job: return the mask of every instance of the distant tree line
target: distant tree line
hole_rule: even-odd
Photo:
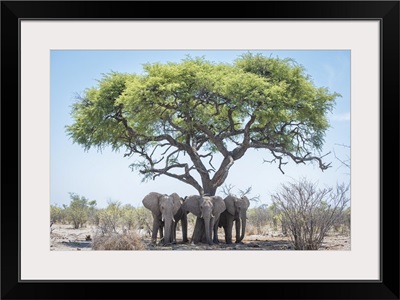
[[[130,204],[121,205],[123,204],[119,201],[115,201],[109,200],[106,208],[96,208],[97,204],[96,200],[90,200],[85,197],[72,193],[70,193],[71,200],[69,205],[62,204],[61,208],[58,204],[51,204],[50,209],[50,217],[52,222],[57,224],[71,224],[76,229],[89,225],[97,226],[102,233],[115,232],[134,229],[151,230],[151,213],[143,207],[136,208]]]

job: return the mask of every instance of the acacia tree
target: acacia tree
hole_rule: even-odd
[[[187,58],[178,63],[165,63],[143,64],[144,74],[130,74],[113,72],[103,75],[96,87],[88,88],[72,107],[73,124],[67,127],[67,131],[74,142],[80,144],[87,150],[93,147],[103,148],[110,145],[113,150],[126,149],[125,156],[136,158],[131,167],[143,175],[143,180],[153,179],[162,175],[171,177],[192,186],[201,194],[215,195],[217,190],[225,181],[235,161],[241,159],[249,149],[263,149],[270,153],[282,172],[282,166],[291,160],[298,164],[316,161],[322,171],[331,165],[325,163],[320,153],[323,145],[325,132],[329,126],[326,115],[334,107],[334,101],[338,94],[329,92],[326,88],[315,86],[303,68],[291,59],[281,59],[246,53],[230,64],[208,62],[203,58]]]

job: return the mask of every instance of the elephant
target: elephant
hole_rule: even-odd
[[[246,215],[248,207],[250,206],[250,201],[246,196],[240,197],[229,195],[224,200],[226,206],[226,210],[221,214],[219,221],[218,227],[224,227],[225,239],[226,244],[232,244],[232,236],[233,222],[235,222],[236,235],[236,239],[235,243],[240,243],[243,239],[245,234],[246,226],[247,215]],[[241,225],[242,229],[240,232],[240,225]]]
[[[218,221],[221,214],[226,208],[225,203],[222,197],[218,196],[205,196],[193,195],[186,197],[182,206],[182,210],[193,213],[197,217],[196,221],[195,230],[192,237],[192,242],[195,244],[203,240],[202,234],[196,233],[196,228],[204,228],[199,232],[203,233],[205,230],[205,242],[212,246],[213,242],[217,243],[217,239]],[[214,232],[214,237],[212,236]]]
[[[176,243],[176,232],[177,222],[181,221],[183,238],[183,242],[187,242],[187,214],[181,209],[182,199],[177,193],[173,193],[170,195],[163,194],[156,192],[151,192],[143,198],[142,202],[144,206],[152,212],[153,219],[153,223],[151,240],[152,244],[156,244],[157,238],[157,234],[159,231],[160,241],[162,245],[173,243]]]

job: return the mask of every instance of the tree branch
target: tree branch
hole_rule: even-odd
[[[220,166],[220,167],[214,175],[211,181],[212,186],[216,188],[223,184],[228,175],[230,169],[234,163],[234,160],[232,156],[230,155],[229,155],[225,157]]]
[[[237,160],[241,158],[246,152],[250,145],[250,141],[251,125],[255,122],[256,118],[255,114],[254,116],[253,114],[250,119],[246,124],[244,130],[244,135],[242,143],[239,147],[235,148],[232,152],[232,156],[234,160]]]
[[[152,178],[153,180],[157,177],[163,175],[165,175],[179,180],[187,184],[192,185],[195,189],[199,191],[199,193],[203,191],[203,189],[199,183],[190,175],[190,170],[194,169],[194,167],[189,167],[187,163],[181,164],[177,163],[177,164],[170,165],[165,167],[161,169],[157,169],[153,167],[146,169],[139,170],[140,173],[144,175],[147,174],[154,174]],[[175,169],[177,168],[181,169],[183,168],[184,169],[184,173],[180,174],[171,173],[170,171],[171,169]]]
[[[271,147],[267,145],[259,145],[253,144],[252,147],[255,148],[262,148],[269,149],[274,156],[275,158],[273,161],[268,161],[264,160],[264,162],[271,162],[275,161],[275,159],[278,159],[280,163],[279,164],[279,168],[284,175],[283,169],[282,171],[281,166],[282,165],[286,164],[287,163],[282,163],[282,156],[278,156],[275,152],[277,152],[289,157],[297,164],[303,163],[304,164],[308,161],[317,161],[319,165],[319,168],[323,171],[331,167],[331,163],[327,164],[323,163],[322,158],[330,154],[330,152],[329,152],[324,155],[320,157],[312,156],[311,157],[309,152],[303,156],[297,156],[288,151],[281,149]]]
[[[224,156],[226,156],[229,154],[228,151],[223,143],[223,139],[219,138],[208,128],[205,125],[201,124],[194,124],[195,128],[196,128],[206,134],[208,137],[214,144],[217,148],[220,153]]]

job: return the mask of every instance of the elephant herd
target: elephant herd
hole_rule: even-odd
[[[153,221],[152,234],[151,238],[152,244],[156,244],[158,235],[162,245],[176,243],[176,228],[179,221],[181,222],[182,230],[182,242],[188,242],[188,227],[187,214],[192,212],[196,217],[196,226],[203,228],[204,236],[193,233],[191,240],[194,244],[205,242],[211,245],[219,243],[218,236],[218,228],[223,227],[225,235],[225,241],[228,245],[232,243],[232,235],[233,223],[235,223],[236,235],[235,243],[241,242],[244,238],[246,226],[246,213],[250,203],[246,196],[241,197],[237,197],[229,195],[224,199],[219,196],[206,196],[193,195],[182,198],[176,193],[168,195],[155,192],[151,192],[142,199],[143,205],[152,212]]]

